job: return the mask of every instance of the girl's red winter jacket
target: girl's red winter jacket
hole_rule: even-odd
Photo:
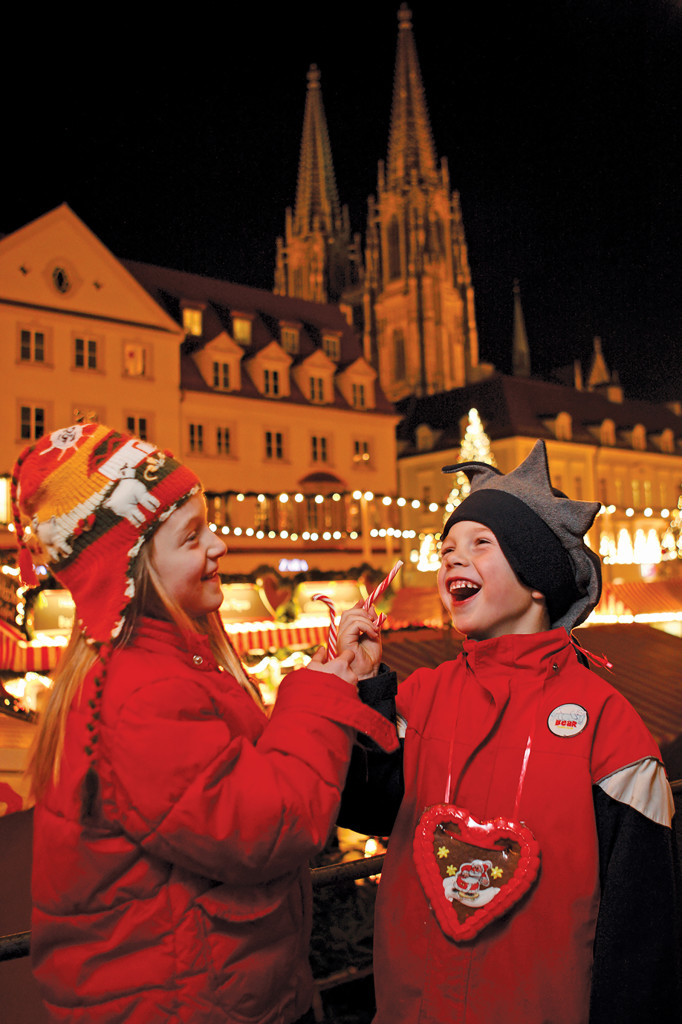
[[[190,650],[171,625],[146,619],[132,645],[113,653],[103,696],[98,765],[101,787],[101,819],[87,828],[80,823],[81,786],[87,765],[85,751],[93,673],[69,716],[60,779],[35,812],[32,945],[34,970],[52,1020],[73,1022],[124,1021],[128,1023],[236,1021],[281,1024],[295,1020],[310,1007],[312,984],[307,955],[310,924],[309,857],[324,845],[336,812],[355,728],[371,734],[388,749],[394,742],[389,724],[361,704],[352,686],[331,675],[301,669],[285,679],[269,720],[231,676],[217,668],[205,639],[198,637]]]

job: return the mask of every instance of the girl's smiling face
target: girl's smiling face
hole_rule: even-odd
[[[218,561],[227,551],[223,541],[209,529],[206,517],[206,508],[203,495],[195,494],[170,516],[157,530],[152,541],[152,560],[161,583],[168,597],[192,619],[197,619],[219,608],[223,598],[218,571]]]
[[[543,595],[521,583],[509,564],[493,532],[482,524],[471,521],[455,522],[441,544],[441,563],[438,574],[438,587],[439,595],[457,630],[472,639],[481,640],[512,633],[533,633],[549,628],[549,620]]]

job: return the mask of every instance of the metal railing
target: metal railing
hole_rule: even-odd
[[[380,873],[384,859],[384,853],[373,857],[360,858],[339,864],[333,864],[311,869],[311,878],[314,889],[331,884],[340,884],[341,882],[366,878]],[[0,962],[24,957],[30,955],[30,930],[0,937]]]
[[[385,854],[357,859],[339,864],[332,864],[311,869],[311,878],[314,889],[327,885],[365,878],[379,874],[383,865]],[[30,955],[30,930],[0,937],[0,962],[24,957]],[[682,792],[682,778],[669,783],[674,796]]]

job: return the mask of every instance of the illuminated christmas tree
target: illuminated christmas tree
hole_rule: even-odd
[[[485,431],[477,410],[473,407],[469,412],[464,437],[461,442],[460,451],[457,461],[459,463],[475,461],[486,463],[496,468],[496,462],[492,452],[490,440]],[[455,483],[450,492],[446,504],[444,520],[448,518],[453,509],[468,495],[470,488],[466,475],[457,473],[455,477]]]

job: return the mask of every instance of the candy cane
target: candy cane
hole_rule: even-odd
[[[333,601],[324,594],[314,594],[312,599],[326,604],[330,613],[330,623],[327,646],[328,652],[327,660],[333,659],[336,655],[337,633],[336,613]],[[399,560],[385,579],[378,584],[370,594],[362,606],[367,610],[378,600],[390,585],[401,568],[403,563]],[[380,629],[387,617],[382,613],[378,616],[377,625]]]
[[[327,605],[330,615],[330,623],[328,635],[327,649],[328,651],[327,660],[333,659],[336,655],[337,632],[336,615],[335,607],[333,601],[325,595],[321,594],[314,594],[312,600],[319,601]]]
[[[404,564],[399,560],[392,569],[386,578],[378,584],[370,594],[364,603],[363,607],[367,610],[380,598],[393,581],[398,572]],[[381,612],[377,622],[379,629],[386,620],[386,616]]]

